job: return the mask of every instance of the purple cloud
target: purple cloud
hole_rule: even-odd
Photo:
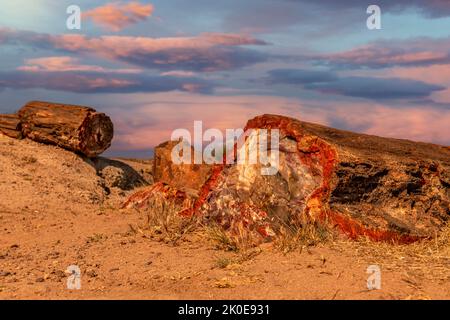
[[[0,89],[4,88],[21,89],[40,88],[44,89],[80,93],[125,93],[148,92],[165,92],[179,90],[177,91],[209,93],[213,90],[213,83],[210,81],[206,81],[196,78],[165,76],[150,76],[142,74],[115,74],[100,72],[54,72],[42,71],[38,72],[16,71],[14,72],[0,72]]]
[[[166,71],[175,70],[181,70],[205,72],[228,70],[244,67],[268,60],[268,55],[243,46],[255,46],[268,45],[264,41],[248,36],[236,34],[210,33],[204,33],[194,37],[177,37],[159,38],[124,36],[108,36],[92,37],[76,34],[54,35],[0,28],[0,43],[12,45],[25,45],[35,48],[60,51],[64,52],[88,54],[109,60],[129,63],[141,67]]]
[[[327,94],[333,94],[378,100],[389,99],[419,99],[427,97],[433,93],[433,92],[446,89],[445,87],[414,80],[399,78],[352,77],[340,77],[333,72],[329,71],[322,71],[295,69],[277,69],[268,72],[268,83],[275,84],[280,84],[301,85],[306,89],[312,90]]]
[[[396,78],[380,78],[358,77],[347,77],[345,78],[341,78],[337,81],[321,83],[313,83],[305,85],[305,89],[310,89],[325,93],[337,94],[345,96],[356,97],[379,100],[392,99],[406,99],[423,98],[432,94],[433,92],[446,89],[445,87],[429,84],[419,81]]]
[[[268,72],[269,77],[267,82],[274,84],[306,84],[326,82],[334,81],[338,79],[337,75],[335,73],[328,71],[322,71],[299,69],[276,69]]]
[[[439,64],[450,64],[450,38],[439,39],[421,38],[391,41],[385,40],[381,40],[344,52],[314,57],[313,58],[317,63],[334,67],[355,69],[362,68],[371,68],[376,69],[397,66],[425,66]]]

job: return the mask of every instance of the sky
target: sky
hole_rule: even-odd
[[[314,0],[232,0],[222,1],[200,0],[104,1],[68,0],[0,0],[0,113],[13,113],[31,99],[91,106],[111,116],[115,127],[115,137],[107,155],[148,157],[155,146],[170,139],[173,131],[180,128],[193,129],[194,121],[202,120],[204,128],[232,129],[244,127],[248,119],[265,113],[280,114],[341,129],[383,136],[450,145],[450,0]],[[370,30],[365,23],[371,14],[366,12],[369,5],[378,5],[381,10],[381,29]],[[65,23],[70,15],[66,11],[71,4],[81,8],[81,29],[70,30]]]

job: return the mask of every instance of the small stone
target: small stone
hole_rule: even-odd
[[[87,275],[92,278],[94,278],[98,276],[97,272],[95,270],[91,269],[90,269],[86,272],[86,276]]]
[[[0,277],[4,277],[11,276],[12,274],[11,272],[7,271],[0,271]]]
[[[65,272],[64,272],[60,270],[57,270],[51,273],[54,274],[57,279],[58,280],[60,281],[62,279],[66,277],[66,276]]]

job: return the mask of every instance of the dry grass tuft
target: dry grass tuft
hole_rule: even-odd
[[[224,230],[220,226],[215,224],[210,224],[212,225],[207,225],[203,227],[205,234],[206,234],[206,238],[213,242],[216,248],[221,250],[237,252],[241,248],[239,239],[232,236]]]
[[[288,224],[284,222],[280,222],[280,226],[278,231],[278,235],[274,240],[274,246],[284,253],[291,252],[300,249],[301,251],[304,247],[315,246],[327,242],[333,239],[333,232],[325,226],[319,223],[307,221],[305,222],[295,222],[291,224]]]
[[[214,265],[214,267],[216,267],[220,269],[224,269],[230,265],[231,265],[234,263],[232,258],[228,257],[218,257],[215,262]]]
[[[206,236],[206,239],[213,243],[216,249],[227,251],[243,253],[253,252],[263,240],[257,231],[244,227],[242,223],[236,223],[233,227],[228,230],[224,230],[220,225],[210,222],[206,225],[202,225],[202,229]]]
[[[171,201],[167,201],[163,196],[156,196],[151,199],[149,204],[143,213],[145,217],[145,222],[143,228],[143,230],[150,232],[150,237],[175,245],[187,235],[197,229],[198,225],[197,219],[193,218],[189,219],[182,217],[178,214],[182,208],[178,205]]]

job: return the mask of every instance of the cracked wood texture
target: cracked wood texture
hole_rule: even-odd
[[[15,138],[25,137],[38,142],[55,145],[72,151],[81,153],[89,157],[96,157],[110,147],[113,136],[113,124],[109,117],[103,113],[98,113],[94,109],[89,107],[38,101],[33,101],[28,103],[20,109],[16,115],[0,115],[0,131],[9,136]]]

